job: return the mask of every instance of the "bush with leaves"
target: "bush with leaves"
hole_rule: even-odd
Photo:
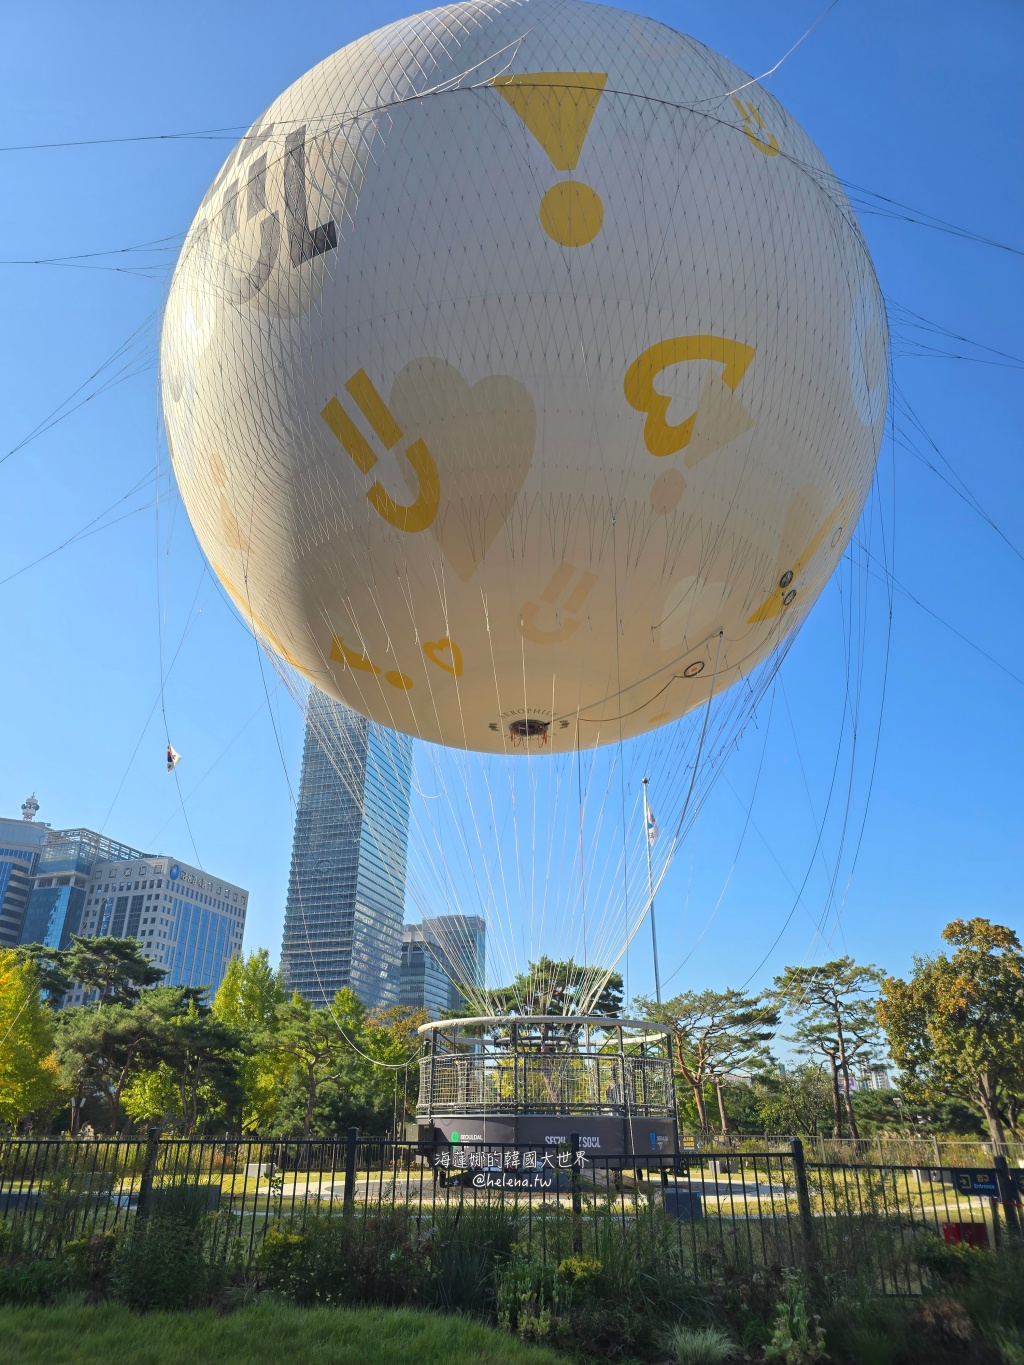
[[[129,1231],[118,1243],[113,1254],[110,1280],[114,1295],[120,1302],[138,1311],[154,1310],[171,1311],[198,1307],[211,1302],[224,1285],[225,1268],[212,1253],[209,1220],[204,1217],[151,1215],[133,1222]]]
[[[445,1311],[475,1313],[491,1316],[495,1311],[497,1271],[509,1258],[524,1225],[523,1210],[497,1202],[475,1206],[460,1203],[443,1211],[420,1240],[419,1247],[426,1268],[427,1284],[424,1291],[432,1305]]]
[[[277,1292],[302,1305],[359,1303],[393,1305],[417,1302],[422,1296],[425,1264],[413,1239],[410,1221],[402,1209],[358,1219],[315,1213],[299,1225],[280,1224],[268,1230],[256,1259],[257,1279],[263,1287]]]
[[[796,1272],[787,1272],[784,1276],[781,1296],[776,1305],[770,1338],[764,1349],[765,1360],[787,1365],[813,1365],[830,1359],[825,1350],[825,1340],[820,1317],[810,1306],[808,1289],[802,1276]]]
[[[548,1260],[538,1255],[536,1248],[527,1241],[515,1247],[509,1260],[496,1266],[497,1318],[499,1325],[529,1341],[542,1342],[596,1356],[646,1355],[655,1348],[665,1324],[663,1313],[639,1287],[638,1276],[617,1274],[604,1259],[574,1252],[557,1260],[558,1229],[548,1240]],[[656,1272],[662,1280],[680,1282],[666,1261]],[[646,1286],[658,1295],[661,1288],[652,1278]]]
[[[124,1233],[111,1229],[107,1229],[82,1236],[71,1241],[64,1247],[64,1254],[69,1267],[74,1287],[84,1293],[89,1301],[98,1301],[108,1297],[111,1289],[115,1252]]]

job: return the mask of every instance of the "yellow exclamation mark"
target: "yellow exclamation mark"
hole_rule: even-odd
[[[576,167],[590,124],[607,81],[607,73],[579,72],[542,72],[495,77],[491,82],[540,144],[557,170],[570,171]],[[539,215],[542,228],[553,240],[566,247],[578,247],[591,243],[601,230],[604,210],[600,196],[589,186],[572,178],[549,187],[541,202]]]

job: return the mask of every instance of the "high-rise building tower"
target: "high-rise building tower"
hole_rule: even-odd
[[[39,853],[32,890],[26,908],[20,939],[21,943],[39,943],[57,950],[69,947],[71,935],[82,932],[89,882],[95,864],[112,860],[133,862],[146,856],[140,852],[89,829],[49,830]]]
[[[406,924],[403,929],[399,1003],[407,1007],[427,1010],[432,1020],[452,1011],[477,1012],[465,991],[483,988],[485,975],[486,922],[479,916],[447,915],[424,919],[420,924]]]
[[[135,938],[147,959],[165,970],[164,985],[204,986],[210,1000],[220,985],[231,957],[240,956],[249,893],[243,888],[165,855],[145,854],[88,829],[52,830],[45,826],[27,826],[42,837],[25,881],[30,886],[15,943],[39,943],[55,949],[67,949],[73,936]],[[91,999],[77,983],[63,1001],[75,1006]],[[22,822],[0,821],[0,845],[7,830]],[[0,846],[0,881],[2,885],[5,847]]]
[[[33,823],[40,806],[33,795],[22,804],[22,819],[0,819],[0,948],[14,947],[19,943],[29,897],[40,851],[49,832],[47,825]]]
[[[398,1004],[410,805],[412,739],[371,722],[313,688],[310,692],[280,966],[286,985],[317,1006],[328,1004],[340,988],[349,986],[369,1009]]]
[[[167,855],[137,855],[131,862],[123,863],[118,856],[93,864],[81,919],[81,934],[88,936],[132,937],[138,941],[146,958],[166,971],[162,985],[206,986],[208,1002],[217,992],[232,957],[240,956],[249,895],[245,889]],[[66,1003],[78,1004],[88,997],[75,987]]]

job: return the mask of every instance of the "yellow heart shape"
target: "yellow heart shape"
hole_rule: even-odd
[[[437,641],[424,643],[422,647],[425,655],[433,663],[457,678],[461,677],[463,669],[463,657],[460,648],[448,637],[443,637]],[[439,656],[446,651],[450,654],[451,663],[446,662]]]
[[[624,382],[625,398],[634,409],[646,415],[644,438],[648,450],[655,456],[662,457],[676,453],[690,442],[699,411],[692,412],[682,423],[672,425],[666,420],[671,399],[655,390],[654,381],[663,370],[675,364],[693,361],[709,361],[723,365],[721,380],[728,390],[735,391],[754,357],[756,349],[741,342],[717,336],[704,334],[668,338],[650,347],[635,360],[627,372]]]
[[[491,375],[470,386],[457,369],[436,357],[422,357],[407,364],[393,382],[389,406],[404,433],[422,439],[434,462],[439,504],[429,527],[446,559],[462,581],[469,581],[505,524],[529,474],[536,441],[536,414],[532,397],[524,385],[507,375]],[[403,471],[413,492],[418,486],[408,467]]]

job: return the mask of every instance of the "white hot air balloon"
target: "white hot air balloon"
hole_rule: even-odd
[[[517,746],[566,751],[647,733],[702,704],[751,671],[800,625],[849,541],[873,479],[886,407],[887,331],[876,275],[850,205],[822,157],[779,103],[725,59],[655,21],[577,0],[470,0],[391,24],[332,55],[282,94],[237,145],[206,196],[183,247],[166,306],[161,359],[166,423],[176,475],[199,541],[228,592],[260,638],[320,688],[377,721],[440,744],[499,753]]]

